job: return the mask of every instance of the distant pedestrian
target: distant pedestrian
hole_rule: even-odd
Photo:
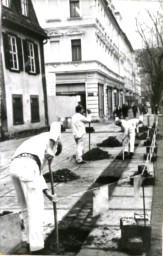
[[[123,104],[122,107],[122,113],[124,120],[128,115],[128,108],[127,104]]]
[[[154,108],[154,112],[157,116],[158,112],[159,108],[158,109],[158,104],[155,104]]]
[[[88,123],[91,122],[91,117],[90,112],[91,114],[90,110],[86,110],[87,114],[88,113],[87,117],[82,114],[83,113],[83,109],[79,104],[76,108],[76,112],[72,117],[72,125],[73,133],[76,145],[76,163],[81,164],[86,163],[83,160],[82,156],[84,152],[84,136],[86,132],[84,123]]]
[[[116,106],[116,107],[113,113],[114,114],[114,118],[119,117],[117,118],[121,118],[122,110],[120,106]]]
[[[148,110],[147,111],[147,106],[144,104],[142,104],[142,112],[143,114],[147,114]]]
[[[139,107],[139,110],[140,116],[143,112],[143,107],[141,103],[140,103],[138,107]]]
[[[133,114],[134,118],[136,117],[138,110],[137,105],[135,103],[132,107]]]
[[[50,131],[42,133],[31,138],[22,143],[17,149],[12,157],[12,161],[10,167],[10,171],[17,195],[18,201],[22,210],[22,213],[24,222],[25,230],[27,233],[27,242],[29,245],[29,250],[36,253],[36,252],[41,254],[40,250],[44,248],[43,221],[43,213],[44,209],[43,192],[51,201],[55,202],[57,196],[53,196],[48,189],[48,188],[41,171],[46,163],[53,160],[54,155],[59,155],[62,150],[62,145],[60,141],[60,132],[61,128],[59,122],[53,122],[50,127]]]

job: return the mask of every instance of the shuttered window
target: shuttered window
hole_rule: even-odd
[[[5,62],[6,68],[12,71],[16,72],[23,71],[23,67],[22,50],[21,39],[17,36],[15,34],[11,34],[3,33],[3,42],[5,58]]]
[[[40,121],[39,106],[39,100],[38,96],[32,96],[30,97],[31,107],[31,120],[32,124],[34,122],[38,122]]]
[[[27,73],[35,75],[40,73],[40,69],[38,53],[38,48],[37,44],[34,43],[34,42],[26,40],[23,40],[24,55],[25,63],[25,70]]]
[[[35,61],[34,46],[34,44],[33,43],[29,43],[29,57],[28,55],[29,61],[29,69],[31,73],[35,73],[36,72]]]
[[[81,40],[79,39],[77,40],[73,40],[71,41],[72,47],[72,61],[81,61]]]
[[[71,18],[76,17],[80,17],[79,10],[79,0],[70,0],[70,17],[73,17]]]
[[[24,123],[23,120],[23,104],[22,95],[13,95],[13,124],[16,125],[22,124]]]

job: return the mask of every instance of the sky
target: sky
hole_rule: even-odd
[[[149,10],[152,14],[156,15],[157,12],[160,7],[160,3],[163,2],[163,0],[112,0],[112,2],[115,7],[115,11],[119,11],[121,14],[122,18],[122,22],[121,27],[126,34],[132,45],[134,49],[138,49],[143,47],[142,46],[141,40],[137,32],[135,19],[137,16],[141,23],[144,22],[150,24],[150,21],[147,15],[146,9],[147,10]]]

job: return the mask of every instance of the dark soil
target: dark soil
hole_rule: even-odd
[[[2,211],[4,212],[0,213],[0,217],[1,216],[7,215],[13,212],[7,211]]]
[[[66,169],[60,169],[56,171],[52,172],[53,176],[53,181],[56,182],[63,182],[72,181],[80,178],[81,177],[70,170],[65,168]],[[50,182],[51,181],[50,177],[50,173],[46,173],[45,172],[44,177],[46,181],[46,182]]]
[[[59,232],[59,248],[60,249],[56,248],[55,235],[55,230],[51,233],[50,237],[48,237],[45,243],[45,247],[42,251],[41,249],[41,255],[76,255],[80,249],[87,237],[90,231],[86,230],[83,230],[79,228],[68,228],[66,229],[60,229]]]
[[[109,138],[105,140],[101,143],[98,143],[97,146],[102,147],[118,147],[122,146],[122,144],[117,138],[116,140],[116,136],[109,136],[111,137],[107,137]]]
[[[137,139],[142,140],[146,140],[147,138],[147,132],[146,132],[142,133],[142,134],[137,136]]]
[[[83,160],[87,161],[91,160],[89,161],[93,161],[105,159],[109,159],[109,155],[107,151],[104,151],[98,148],[94,148],[84,154],[83,156]]]
[[[148,131],[148,126],[141,126],[143,127],[139,127],[139,132],[144,132]]]

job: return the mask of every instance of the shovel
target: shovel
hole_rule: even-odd
[[[54,218],[55,228],[55,236],[56,248],[59,252],[59,235],[58,230],[57,215],[57,209],[56,204],[54,201],[53,203]],[[53,183],[54,183],[53,178],[51,166],[51,162],[49,159],[48,164],[50,174],[51,188],[52,195],[56,194],[55,193]]]

